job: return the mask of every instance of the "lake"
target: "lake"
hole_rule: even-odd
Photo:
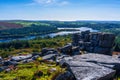
[[[82,31],[90,30],[90,32],[98,32],[98,30],[94,30],[91,28],[86,27],[83,27],[79,28],[58,28],[58,30],[74,30],[72,31],[62,31],[54,33],[47,34],[38,36],[30,36],[23,38],[16,38],[6,39],[2,39],[1,38],[0,43],[4,42],[8,42],[16,40],[31,40],[36,38],[37,37],[42,37],[43,38],[48,36],[53,38],[54,37],[60,35],[58,36],[66,35],[70,34],[79,33]]]

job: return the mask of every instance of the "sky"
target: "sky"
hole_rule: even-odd
[[[53,20],[68,21],[85,20],[102,20],[116,21],[120,21],[120,0],[0,0],[0,20]]]

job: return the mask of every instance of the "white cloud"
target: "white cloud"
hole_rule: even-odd
[[[68,1],[64,1],[59,4],[61,5],[68,5],[70,3]]]
[[[43,4],[50,4],[55,2],[55,0],[32,0],[36,3]]]
[[[33,3],[43,5],[54,5],[61,6],[69,4],[68,0],[33,0]]]

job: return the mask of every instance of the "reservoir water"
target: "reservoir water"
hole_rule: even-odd
[[[82,31],[90,30],[90,32],[98,32],[98,30],[94,30],[92,28],[88,28],[88,27],[81,27],[81,28],[58,28],[58,30],[61,30],[60,32],[56,32],[56,33],[50,33],[50,34],[40,35],[40,36],[29,36],[24,38],[11,38],[11,39],[0,39],[0,43],[2,43],[2,42],[10,42],[10,41],[14,41],[14,40],[32,40],[32,39],[35,39],[36,37],[46,37],[46,36],[49,36],[49,37],[54,37],[59,35],[59,36],[62,36],[62,35],[68,35],[68,34],[80,33]],[[64,30],[68,30],[68,31],[64,31]],[[69,30],[71,30],[69,31]],[[62,30],[63,30],[63,31]],[[73,30],[73,31],[72,31]]]

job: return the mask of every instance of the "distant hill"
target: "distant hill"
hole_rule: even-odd
[[[10,29],[15,28],[22,28],[23,26],[23,25],[12,23],[4,22],[0,22],[0,30]]]

